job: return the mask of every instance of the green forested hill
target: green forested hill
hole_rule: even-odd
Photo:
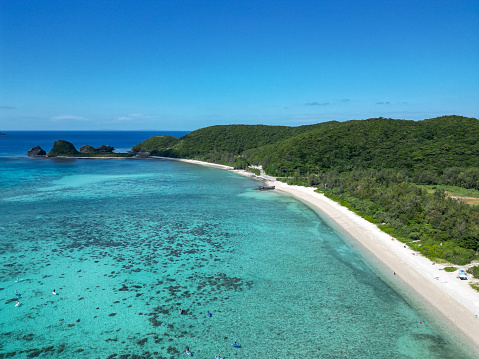
[[[326,171],[343,172],[365,169],[392,169],[401,171],[414,182],[425,184],[443,184],[479,189],[479,123],[477,119],[458,116],[445,116],[421,121],[411,121],[380,118],[342,122],[330,122],[298,127],[253,125],[228,125],[207,127],[194,131],[179,139],[168,136],[153,137],[132,148],[134,151],[149,152],[153,155],[171,157],[192,158],[212,162],[231,164],[241,162],[243,167],[247,165],[262,165],[267,174],[280,177],[307,176]]]
[[[131,150],[135,152],[147,152],[151,153],[153,151],[160,149],[166,151],[169,149],[174,147],[180,141],[176,138],[168,135],[162,136],[155,136],[148,139],[144,141],[137,145],[133,146]]]
[[[380,118],[361,121],[350,121],[342,123],[329,131],[321,129],[302,134],[268,146],[247,151],[246,156],[249,161],[261,163],[269,174],[278,176],[305,175],[327,170],[341,172],[355,169],[382,168],[391,168],[403,170],[425,183],[432,183],[437,176],[454,167],[466,168],[479,166],[479,120],[454,116],[447,116],[418,122]]]
[[[179,139],[160,137],[152,138],[133,148],[137,151],[149,152],[153,155],[187,158],[232,165],[243,168],[252,165],[262,165],[267,174],[282,178],[289,183],[315,186],[326,195],[380,226],[384,230],[434,260],[443,259],[456,264],[468,263],[479,256],[479,206],[470,206],[448,197],[442,189],[430,193],[416,184],[457,186],[479,190],[479,123],[477,119],[458,116],[444,116],[420,121],[412,121],[377,118],[358,121],[332,122],[296,127],[253,125],[212,126],[195,131]]]
[[[144,152],[149,152],[153,155],[172,157],[191,158],[199,159],[214,162],[220,162],[224,163],[229,162],[233,163],[245,150],[274,143],[302,133],[326,126],[331,127],[340,124],[336,122],[328,122],[319,124],[295,127],[281,126],[251,125],[223,125],[213,126],[196,130],[182,137],[175,142],[169,138],[167,142],[164,138],[169,136],[163,136],[153,137],[132,148],[133,151]]]
[[[203,156],[210,156],[213,154],[227,154],[233,156],[242,154],[246,150],[270,144],[319,128],[330,125],[333,126],[339,123],[335,122],[331,122],[313,125],[296,127],[278,126],[254,125],[221,125],[204,128],[193,132],[181,138],[180,142],[176,148],[180,157]]]

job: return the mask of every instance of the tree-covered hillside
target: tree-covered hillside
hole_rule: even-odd
[[[166,141],[162,139],[170,136],[163,136],[153,137],[132,148],[133,151],[144,152],[149,152],[153,155],[171,157],[192,158],[204,160],[212,162],[235,162],[237,157],[242,155],[244,151],[249,149],[272,144],[285,139],[326,126],[331,127],[340,124],[336,122],[328,122],[319,124],[295,127],[281,126],[251,125],[221,125],[204,128],[194,131],[178,139],[176,143],[172,140]]]
[[[232,125],[207,127],[192,132],[178,139],[170,136],[153,137],[132,148],[136,152],[148,152],[153,155],[196,159],[211,162],[234,165],[240,162],[242,167],[249,165],[262,165],[267,174],[280,177],[302,177],[325,171],[341,172],[364,169],[381,169],[386,168],[404,171],[409,180],[422,184],[444,184],[479,189],[479,123],[477,119],[458,116],[445,116],[421,121],[411,121],[380,118],[342,122],[330,122],[298,127],[253,125]]]
[[[266,173],[294,184],[315,186],[326,195],[347,206],[394,236],[409,244],[431,259],[442,259],[458,264],[468,263],[479,255],[479,206],[472,207],[448,197],[444,191],[439,190],[429,193],[417,185],[444,185],[475,189],[479,189],[479,123],[477,119],[458,116],[445,116],[421,121],[412,121],[377,118],[359,121],[333,122],[298,127],[247,125],[213,126],[195,131],[179,139],[149,139],[133,149],[145,151],[162,156],[187,158],[232,165],[243,168],[252,165],[262,165]]]
[[[438,177],[448,173],[454,168],[467,168],[479,166],[479,120],[452,115],[418,122],[379,118],[360,121],[350,121],[342,123],[330,131],[320,129],[299,135],[286,140],[260,148],[252,149],[245,153],[247,160],[262,165],[267,173],[277,176],[305,175],[330,170],[338,172],[349,171],[356,169],[370,169],[393,168],[403,170],[420,182],[427,184],[434,183]]]
[[[131,150],[135,152],[146,152],[151,153],[160,149],[165,152],[172,148],[179,142],[179,139],[169,135],[165,135],[161,136],[155,136],[148,139],[144,141],[137,145],[133,146]],[[164,156],[172,157],[174,156],[169,156],[165,153]]]

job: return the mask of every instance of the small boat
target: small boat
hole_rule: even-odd
[[[242,346],[240,344],[234,343],[230,345],[233,345],[231,346],[235,347],[239,348]]]

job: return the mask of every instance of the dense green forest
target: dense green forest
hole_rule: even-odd
[[[204,128],[194,131],[178,139],[168,136],[161,136],[153,137],[133,147],[132,150],[139,152],[150,152],[151,155],[182,158],[198,159],[211,162],[230,164],[235,162],[239,159],[245,158],[241,154],[249,149],[272,144],[277,143],[283,140],[324,126],[328,124],[335,125],[340,123],[335,122],[296,127],[255,125],[221,125]]]
[[[375,223],[384,231],[394,237],[410,245],[410,247],[419,251],[425,256],[436,261],[440,258],[452,263],[462,265],[468,263],[477,258],[479,250],[479,206],[471,206],[447,196],[444,190],[438,189],[432,193],[413,183],[405,181],[405,172],[386,169],[379,170],[371,169],[339,173],[331,171],[325,172],[305,178],[280,178],[285,182],[298,185],[313,185],[328,197],[347,207],[369,221]]]
[[[187,158],[232,165],[238,168],[245,168],[252,165],[261,165],[268,175],[279,177],[288,182],[318,187],[319,191],[347,206],[369,220],[378,224],[382,229],[414,247],[431,259],[443,259],[456,264],[467,263],[477,257],[479,249],[479,209],[450,198],[441,190],[430,193],[417,185],[446,185],[479,190],[479,123],[477,119],[458,116],[444,116],[420,121],[412,121],[378,118],[358,121],[330,122],[298,127],[253,125],[213,126],[194,131],[178,139],[167,136],[153,137],[134,147],[133,150],[159,156]]]
[[[361,121],[350,121],[342,123],[331,131],[327,131],[323,128],[302,134],[274,144],[249,150],[245,154],[248,161],[261,163],[267,173],[277,176],[302,176],[323,171],[342,172],[361,169],[372,169],[390,168],[403,170],[413,182],[428,184],[441,183],[479,189],[479,122],[475,119],[456,116],[448,116],[418,122],[378,118]]]

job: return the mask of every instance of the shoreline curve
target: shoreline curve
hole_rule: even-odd
[[[147,158],[113,158],[117,159],[162,160],[183,162],[228,170],[243,176],[263,181],[269,186],[275,186],[275,190],[291,195],[316,210],[330,220],[346,234],[356,241],[385,268],[396,274],[405,286],[419,296],[427,304],[440,313],[447,322],[453,325],[459,333],[453,337],[465,339],[465,344],[473,350],[479,358],[479,293],[470,287],[468,283],[456,278],[456,274],[442,270],[446,265],[436,264],[411,249],[403,243],[393,239],[390,235],[382,231],[375,225],[320,193],[316,192],[314,187],[306,187],[286,184],[266,175],[259,176],[244,170],[236,170],[230,166],[194,160],[153,156]],[[57,157],[61,158],[92,159],[91,157]],[[93,159],[111,159],[106,156]]]
[[[375,225],[320,193],[316,192],[314,187],[307,187],[291,185],[272,179],[268,176],[259,176],[244,170],[234,170],[233,167],[194,160],[182,159],[171,159],[178,161],[218,168],[231,171],[241,175],[263,181],[269,186],[275,186],[276,190],[291,195],[317,210],[324,215],[348,235],[361,244],[365,250],[393,273],[410,289],[422,298],[425,303],[432,307],[437,311],[460,332],[459,337],[467,338],[467,342],[479,358],[479,317],[479,293],[470,287],[467,282],[457,279],[455,272],[451,273],[441,270],[446,266],[441,264],[435,264],[398,240],[393,240],[390,235],[382,231]]]

